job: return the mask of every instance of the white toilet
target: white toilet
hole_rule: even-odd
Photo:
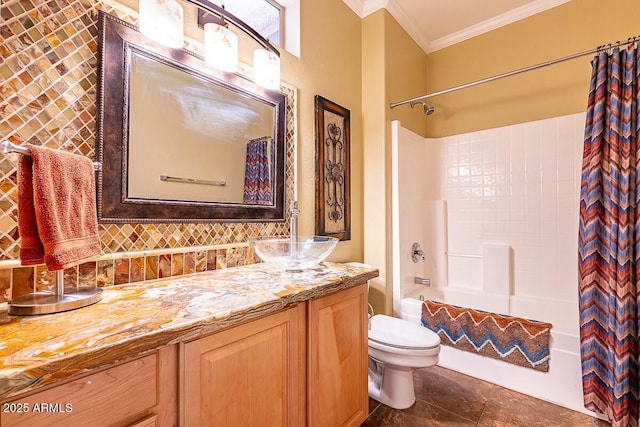
[[[438,335],[429,329],[405,320],[384,315],[376,315],[370,318],[370,328],[368,332],[369,373],[368,386],[369,396],[379,402],[396,409],[404,409],[410,407],[415,401],[413,374],[414,369],[427,367],[437,364],[440,350],[440,339]]]

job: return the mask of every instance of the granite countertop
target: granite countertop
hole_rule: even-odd
[[[280,310],[290,305],[356,285],[378,276],[378,270],[362,264],[325,263],[299,273],[288,273],[263,263],[127,285],[105,288],[102,300],[96,304],[75,310],[48,315],[12,317],[10,321],[0,326],[0,400],[8,397],[73,376],[152,352],[164,346],[192,339],[244,321]]]

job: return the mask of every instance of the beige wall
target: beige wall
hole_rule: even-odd
[[[351,136],[351,240],[339,243],[329,259],[336,261],[363,261],[363,121],[361,79],[362,58],[361,29],[361,19],[341,0],[301,0],[301,58],[296,57],[286,52],[282,54],[282,80],[298,88],[298,165],[297,197],[300,205],[299,234],[313,234],[315,230],[315,133],[314,96],[319,95],[340,105],[350,111]]]
[[[426,55],[386,11],[381,10],[365,18],[362,24],[363,54],[362,79],[362,91],[364,122],[364,147],[365,171],[364,193],[365,205],[363,222],[365,227],[364,244],[364,260],[380,269],[380,277],[371,281],[370,300],[376,312],[388,312],[391,308],[391,239],[390,228],[391,224],[390,153],[390,120],[399,119],[409,128],[420,134],[425,134],[426,126],[421,109],[397,109],[390,113],[388,105],[394,97],[409,97],[425,90]]]
[[[385,45],[386,94],[384,107],[389,113],[388,121],[400,120],[405,128],[422,135],[426,134],[428,124],[421,105],[412,108],[408,105],[388,110],[388,106],[391,102],[414,97],[418,94],[427,93],[427,79],[429,71],[427,65],[427,57],[424,52],[408,35],[389,13],[385,13],[386,30]]]
[[[597,0],[575,0],[539,14],[428,55],[427,92],[432,92],[588,50],[607,43],[626,39],[639,33],[640,2],[633,0],[614,0],[605,2]],[[427,119],[429,136],[442,136],[554,117],[585,111],[590,73],[590,55],[515,76],[434,98],[429,101],[436,107],[436,113]]]
[[[386,178],[385,168],[386,160],[386,113],[384,104],[386,75],[384,66],[385,62],[384,33],[385,13],[379,11],[363,21],[362,30],[363,43],[362,90],[362,102],[366,109],[363,119],[363,132],[365,139],[363,156],[365,165],[364,176],[364,260],[379,269],[381,275],[370,282],[370,301],[377,312],[387,305],[387,299],[391,293],[386,293],[386,272],[390,271],[387,265],[386,249],[387,205]]]

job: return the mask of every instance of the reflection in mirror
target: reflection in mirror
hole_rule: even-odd
[[[191,222],[214,221],[284,221],[284,175],[285,97],[282,93],[263,89],[239,75],[220,72],[212,68],[201,59],[186,51],[168,49],[149,40],[128,24],[101,12],[100,17],[100,65],[98,140],[98,158],[103,164],[103,170],[98,176],[98,214],[101,222]]]
[[[134,52],[131,56],[129,102],[128,196],[132,198],[221,202],[234,203],[259,203],[262,199],[244,198],[245,193],[251,194],[253,180],[247,170],[247,164],[254,160],[253,147],[260,138],[266,136],[266,154],[257,158],[264,162],[264,177],[260,182],[269,188],[263,191],[271,194],[271,173],[270,144],[274,131],[272,106],[255,99],[241,96],[230,90]],[[181,179],[161,180],[162,176]],[[273,204],[268,199],[264,204]]]

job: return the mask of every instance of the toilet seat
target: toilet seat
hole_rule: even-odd
[[[368,337],[369,345],[375,348],[396,353],[418,353],[423,352],[432,353],[434,349],[439,351],[440,339],[438,335],[432,331],[424,327],[409,322],[404,320],[384,315],[376,315],[371,318],[371,327],[368,333]]]

